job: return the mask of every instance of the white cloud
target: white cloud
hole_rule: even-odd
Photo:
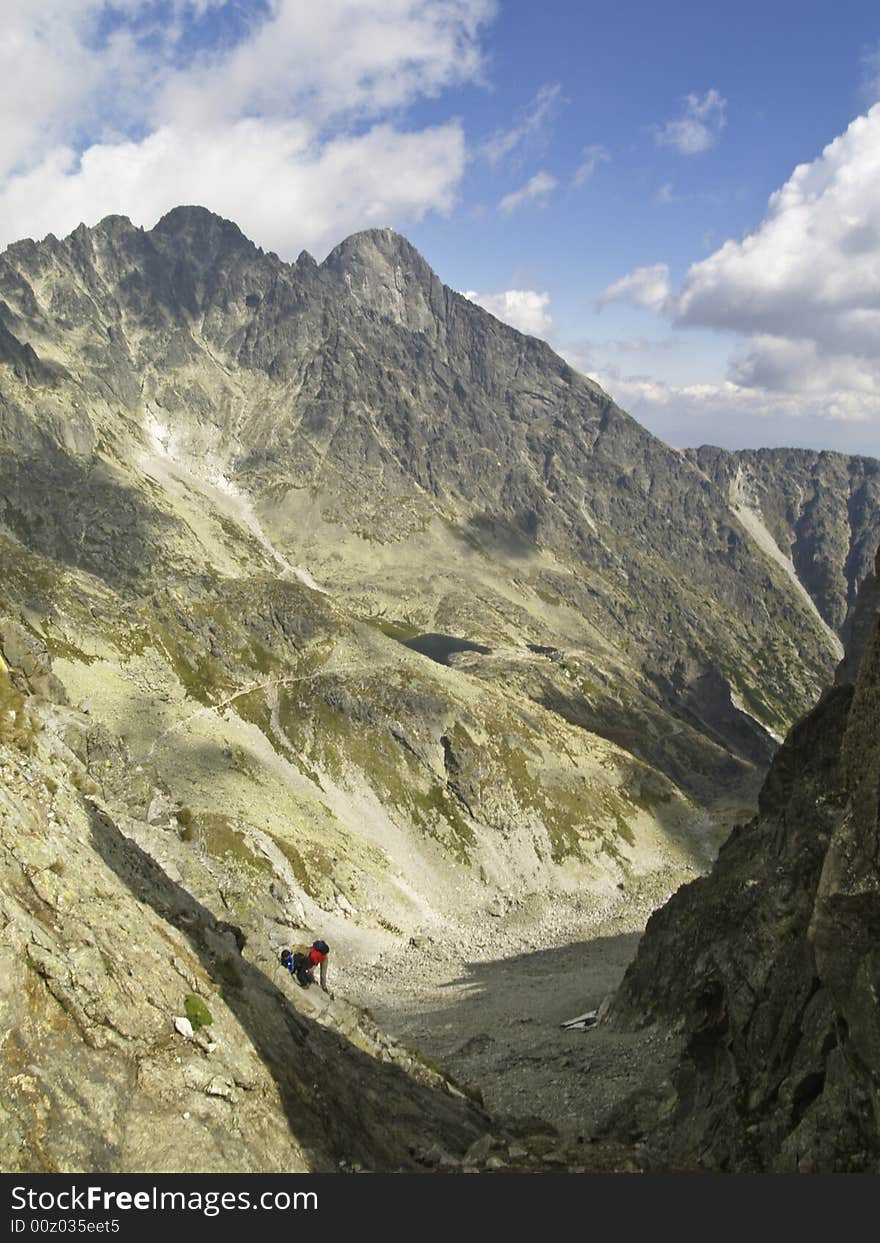
[[[659,338],[648,338],[640,337],[612,340],[606,343],[608,347],[625,354],[665,351],[681,347],[684,343],[681,337],[674,336]]]
[[[630,410],[643,410],[649,406],[673,407],[678,415],[702,420],[709,416],[720,421],[745,416],[761,419],[787,419],[793,422],[808,418],[845,422],[866,422],[875,419],[880,405],[875,396],[860,398],[850,393],[823,397],[806,402],[799,396],[762,392],[730,382],[684,386],[672,386],[657,381],[642,379],[619,379],[611,383],[616,398]]]
[[[234,219],[259,242],[289,257],[305,245],[320,251],[348,231],[377,223],[405,224],[431,210],[449,211],[464,167],[464,134],[458,121],[409,131],[400,111],[419,97],[432,96],[457,83],[480,79],[482,59],[479,35],[496,10],[495,0],[326,0],[319,6],[284,0],[256,6],[236,28],[236,45],[196,47],[193,22],[210,7],[226,7],[221,0],[171,0],[160,8],[140,0],[7,0],[0,57],[5,103],[0,131],[0,246],[19,237],[66,232],[82,220],[91,225],[107,213],[121,213],[144,225],[178,202],[197,202]]]
[[[499,208],[503,213],[508,214],[525,203],[534,202],[541,206],[545,204],[548,196],[557,186],[557,179],[545,171],[540,171],[531,178],[523,187],[503,197],[499,204]]]
[[[149,21],[149,7],[136,0],[44,0],[5,0],[3,7],[3,38],[0,42],[0,76],[5,104],[0,127],[0,175],[38,163],[54,145],[76,141],[82,134],[100,135],[142,121],[152,100],[175,63],[183,33],[182,15],[221,6],[224,0],[169,0],[164,21]],[[100,21],[114,16],[114,23],[101,35]],[[125,20],[137,17],[136,26]]]
[[[530,290],[513,289],[497,293],[481,293],[474,291],[463,291],[463,296],[479,305],[500,319],[526,334],[546,338],[552,327],[552,319],[548,310],[550,299],[549,293]]]
[[[591,375],[596,366],[595,344],[590,338],[581,338],[554,343],[554,347],[558,352],[575,370],[587,375]]]
[[[665,263],[641,267],[626,275],[602,291],[597,301],[597,310],[611,303],[621,302],[654,310],[663,310],[668,304],[670,298],[669,269]]]
[[[561,102],[561,86],[557,84],[547,84],[541,87],[528,109],[523,113],[516,124],[509,129],[496,131],[481,147],[481,154],[494,166],[521,147],[532,147],[542,142],[551,118]]]
[[[464,139],[458,123],[406,134],[382,124],[357,137],[341,137],[313,146],[307,127],[298,122],[250,119],[199,131],[164,126],[142,141],[91,146],[79,162],[71,149],[54,150],[37,168],[10,181],[0,196],[0,214],[7,238],[69,232],[81,220],[94,220],[122,210],[137,224],[150,226],[167,210],[180,203],[199,203],[236,221],[249,237],[289,258],[304,246],[321,255],[348,232],[394,220],[417,219],[429,209],[449,210],[464,163]]]
[[[607,368],[588,372],[628,412],[668,443],[684,446],[711,443],[731,448],[790,445],[819,446],[844,452],[880,455],[880,401],[875,394],[842,391],[807,395],[775,392],[747,387],[729,381],[712,384],[674,386],[644,377],[622,377]]]
[[[296,0],[274,0],[269,17],[243,42],[231,50],[210,56],[169,79],[157,103],[159,120],[202,124],[209,118],[297,113],[317,122],[346,115],[377,116],[478,76],[483,61],[478,40],[480,29],[495,14],[496,0],[323,0],[319,5]]]
[[[576,170],[574,176],[574,184],[579,186],[591,178],[602,163],[610,162],[610,156],[606,148],[600,144],[593,144],[584,148],[582,152],[582,161]]]
[[[789,392],[880,391],[880,103],[857,119],[812,162],[798,166],[786,184],[771,197],[765,218],[755,232],[738,242],[730,241],[689,269],[675,309],[678,323],[732,331],[748,339],[745,348],[733,362],[732,377],[742,384]]]
[[[679,118],[668,121],[662,126],[655,129],[655,143],[660,146],[670,146],[683,155],[699,154],[713,146],[726,122],[726,101],[716,89],[712,88],[702,97],[692,93],[686,97],[684,114]]]
[[[98,5],[74,0],[50,0],[38,6],[23,0],[10,0],[3,12],[4,36],[0,43],[0,76],[5,104],[0,129],[0,176],[27,161],[32,152],[66,135],[71,129],[70,117],[81,117],[86,102],[102,80],[113,73],[110,56],[97,54],[85,45],[86,30]]]
[[[815,341],[790,339],[768,336],[758,336],[750,339],[745,348],[734,355],[730,365],[730,376],[736,383],[751,388],[761,388],[780,393],[817,394],[846,390],[872,396],[878,395],[878,368],[875,360],[869,360],[850,353],[824,353]]]
[[[730,240],[688,270],[680,296],[670,294],[666,266],[637,269],[604,291],[599,303],[621,300],[657,309],[680,327],[707,328],[729,335],[734,346],[726,381],[677,387],[646,376],[625,376],[608,363],[589,373],[644,424],[672,443],[693,444],[709,441],[732,447],[748,445],[809,444],[880,456],[880,108],[880,103],[858,118],[813,161],[797,167],[783,187],[771,196],[764,219],[754,232],[739,241]]]

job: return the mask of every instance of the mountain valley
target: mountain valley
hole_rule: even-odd
[[[116,216],[60,239],[17,242],[0,255],[0,800],[5,1026],[0,1094],[4,1170],[209,1170],[499,1168],[655,1168],[663,1162],[736,1168],[798,1168],[798,1141],[780,1141],[769,1100],[780,1085],[806,1135],[804,1168],[842,1168],[850,1158],[817,1140],[824,1118],[877,1101],[877,1038],[867,1008],[874,949],[838,962],[835,918],[873,927],[876,886],[870,867],[872,741],[880,462],[805,450],[672,449],[651,435],[541,341],[521,334],[444,285],[410,244],[391,229],[354,234],[319,264],[306,252],[289,265],[201,207],[178,207],[147,232]],[[738,900],[689,913],[724,842],[719,863],[748,894],[791,848],[800,898],[789,908],[779,879],[754,995],[776,979],[772,947],[786,935],[799,962],[779,975],[807,997],[815,942],[822,1009],[801,1072],[781,1068],[753,1120],[711,1146],[692,1118],[733,1083],[725,1057],[699,1061],[706,1025],[694,997],[712,994],[712,1037],[729,1030],[728,984],[753,907]],[[331,998],[297,989],[278,963],[280,947],[318,935],[331,944]],[[808,853],[781,809],[798,799],[829,800]],[[559,1033],[563,1019],[599,1007],[627,974],[596,1033]],[[708,974],[692,949],[729,933],[734,948]],[[840,1053],[834,1099],[814,1090],[832,1049]],[[868,1126],[857,1125],[861,1169],[876,1159]],[[862,1000],[852,1016],[839,994],[852,976]]]

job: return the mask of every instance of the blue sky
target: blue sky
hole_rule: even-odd
[[[541,335],[653,430],[674,444],[796,444],[880,455],[880,110],[880,12],[870,2],[619,3],[497,3],[493,0],[181,0],[42,0],[9,0],[0,70],[6,83],[0,132],[0,245],[122,212],[147,227],[176,202],[199,202],[236,220],[256,242],[291,259],[305,246],[318,256],[355,229],[389,223],[409,236],[445,281],[525,330]]]

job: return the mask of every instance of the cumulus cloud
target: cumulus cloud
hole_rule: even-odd
[[[665,351],[678,348],[684,344],[682,338],[675,336],[657,338],[633,337],[608,341],[607,346],[621,353],[632,354]]]
[[[410,131],[401,122],[401,109],[419,99],[481,75],[480,31],[495,13],[495,0],[326,0],[319,6],[281,0],[242,13],[220,0],[168,0],[160,6],[137,0],[96,0],[11,0],[4,8],[4,36],[0,56],[7,106],[0,134],[0,246],[23,235],[61,232],[115,211],[146,225],[177,202],[197,202],[237,220],[257,241],[289,257],[305,245],[320,251],[354,228],[419,219],[427,210],[449,211],[464,167],[464,137],[458,121]],[[204,16],[225,20],[224,37],[210,38]]]
[[[601,164],[610,162],[610,156],[606,148],[601,144],[592,144],[582,149],[582,160],[575,172],[573,180],[575,185],[581,185],[592,177]]]
[[[669,270],[668,265],[661,263],[655,265],[641,267],[626,275],[603,290],[597,301],[597,310],[611,303],[622,302],[653,310],[663,310],[670,300]]]
[[[790,392],[815,392],[843,387],[856,393],[877,393],[880,385],[880,103],[855,121],[812,162],[798,166],[784,186],[771,197],[765,217],[757,230],[741,241],[727,241],[719,250],[690,268],[675,307],[678,323],[732,331],[747,339],[732,365],[732,378],[740,384]]]
[[[548,293],[530,290],[512,289],[496,293],[481,293],[474,291],[463,291],[463,296],[479,305],[500,319],[526,334],[545,338],[552,329],[552,319],[548,310],[550,298]]]
[[[481,153],[492,165],[496,165],[519,149],[543,145],[549,123],[562,102],[561,87],[558,83],[543,85],[528,108],[521,114],[516,123],[509,129],[496,131],[481,147]]]
[[[208,118],[289,113],[294,107],[297,115],[320,121],[349,114],[374,116],[478,76],[482,62],[478,36],[481,27],[495,14],[495,0],[342,0],[322,0],[320,5],[294,0],[274,0],[267,19],[234,48],[209,55],[167,80],[156,104],[159,119],[201,124]]]
[[[820,443],[846,451],[880,452],[880,103],[857,119],[813,161],[797,166],[787,182],[771,197],[761,225],[740,241],[730,240],[688,270],[678,297],[670,292],[666,265],[638,269],[607,288],[599,298],[600,306],[617,300],[655,309],[681,327],[706,328],[729,334],[734,345],[725,382],[677,387],[642,376],[623,376],[609,367],[593,376],[649,427],[677,443],[697,443],[699,439],[725,444]]]
[[[588,372],[620,405],[666,442],[684,447],[710,443],[729,448],[772,446],[816,446],[847,452],[880,456],[880,424],[877,420],[877,400],[872,394],[841,390],[834,393],[794,394],[747,387],[731,382],[676,386],[643,377],[623,377],[606,368]]]
[[[458,123],[405,134],[383,124],[355,137],[310,143],[308,128],[297,122],[251,119],[200,131],[164,126],[142,141],[91,146],[79,160],[71,149],[54,150],[38,167],[9,181],[0,196],[0,211],[11,237],[69,232],[82,220],[94,220],[122,210],[134,223],[149,227],[168,209],[180,203],[199,202],[230,218],[261,245],[289,256],[304,246],[321,256],[346,233],[395,220],[420,218],[428,209],[449,210],[464,163],[464,139]]]
[[[714,145],[726,123],[726,100],[713,87],[702,96],[693,93],[686,96],[684,113],[681,117],[669,121],[655,129],[655,141],[658,146],[670,146],[683,155],[694,155],[702,152]]]
[[[591,339],[583,337],[553,344],[559,353],[575,370],[590,376],[596,367],[596,359],[595,344]]]
[[[53,146],[88,135],[101,135],[142,123],[179,58],[185,30],[183,16],[197,19],[209,10],[223,7],[224,0],[168,0],[163,9],[135,0],[45,0],[6,0],[3,6],[4,37],[0,44],[0,74],[7,103],[0,128],[0,176],[40,161]]]
[[[764,388],[778,392],[808,394],[842,389],[877,397],[878,370],[875,361],[845,352],[833,353],[824,351],[816,341],[798,340],[767,336],[757,336],[749,340],[745,348],[735,354],[730,363],[730,376],[738,384],[752,388]],[[880,411],[880,399],[875,403]]]
[[[541,206],[545,204],[549,194],[557,187],[557,179],[545,171],[541,171],[536,174],[522,187],[518,190],[510,193],[502,198],[499,204],[499,210],[507,215],[525,203],[534,202]]]

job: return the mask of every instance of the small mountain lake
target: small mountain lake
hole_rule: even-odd
[[[490,648],[461,638],[441,633],[425,633],[411,638],[400,640],[405,646],[433,660],[438,664],[449,666],[452,654],[466,651],[487,654],[491,652]]]

